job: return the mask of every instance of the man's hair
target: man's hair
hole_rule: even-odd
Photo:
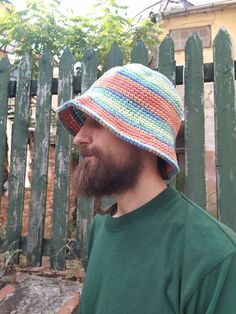
[[[165,175],[166,161],[159,157],[157,157],[157,170],[159,174],[162,179],[165,179]]]

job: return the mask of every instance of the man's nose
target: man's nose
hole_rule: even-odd
[[[83,125],[80,130],[73,139],[73,143],[76,145],[80,145],[83,144],[88,145],[92,143],[92,137],[88,131],[88,127],[87,129],[86,125]]]

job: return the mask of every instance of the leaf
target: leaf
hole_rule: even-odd
[[[0,19],[0,33],[5,35],[0,38],[0,46],[9,46],[12,42],[16,43],[15,53],[19,57],[23,55],[27,52],[37,61],[44,50],[48,50],[52,54],[60,57],[65,47],[68,47],[74,55],[76,62],[81,61],[85,48],[90,44],[94,47],[100,61],[100,68],[104,67],[106,56],[115,41],[124,52],[124,62],[128,62],[132,45],[136,42],[138,38],[142,39],[149,50],[153,49],[158,41],[158,36],[161,30],[159,23],[154,24],[148,19],[138,24],[131,18],[127,16],[127,6],[120,5],[114,0],[95,0],[95,5],[88,16],[68,16],[59,10],[60,5],[60,1],[56,0],[26,0],[27,10],[16,11],[12,6],[11,11],[7,10],[3,10]],[[37,66],[33,69],[37,71]]]

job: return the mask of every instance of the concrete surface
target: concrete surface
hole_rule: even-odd
[[[24,280],[18,283],[5,285],[0,291],[0,314],[61,314],[78,313],[76,309],[79,303],[79,298],[81,290],[79,283],[58,278],[48,278],[36,276],[27,276]]]

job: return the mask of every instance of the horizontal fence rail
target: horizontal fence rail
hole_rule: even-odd
[[[74,155],[77,164],[79,159],[78,153],[71,143],[71,137],[57,122],[54,145],[53,182],[54,191],[51,209],[50,238],[44,238],[45,218],[47,211],[49,155],[50,151],[52,96],[58,94],[57,107],[77,94],[85,92],[98,77],[98,60],[94,50],[91,46],[86,49],[82,62],[82,76],[73,76],[74,60],[69,50],[65,50],[60,60],[58,78],[53,78],[52,56],[46,52],[41,57],[37,81],[31,79],[32,62],[27,54],[19,65],[18,81],[10,81],[10,65],[7,57],[0,61],[0,135],[3,140],[0,144],[0,182],[2,186],[4,174],[4,163],[6,159],[6,143],[9,135],[6,134],[8,98],[15,98],[14,125],[11,140],[11,158],[8,177],[8,200],[6,230],[6,239],[1,239],[1,250],[12,249],[16,251],[21,250],[27,257],[28,265],[33,266],[41,265],[43,255],[49,255],[52,269],[64,270],[66,266],[66,258],[78,256],[86,263],[88,240],[96,206],[106,206],[114,202],[110,196],[100,200],[73,196],[75,204],[75,230],[73,239],[68,237],[71,194],[71,172]],[[232,58],[232,45],[229,34],[221,28],[214,41],[214,63],[204,64],[202,43],[195,33],[190,36],[185,46],[185,66],[176,66],[173,40],[168,35],[159,47],[158,70],[169,78],[174,85],[184,85],[185,120],[183,124],[185,129],[185,192],[194,202],[205,208],[207,195],[206,186],[205,144],[204,82],[214,82],[215,125],[217,190],[217,213],[220,220],[236,231],[236,211],[234,207],[236,186],[236,138],[235,87],[236,63]],[[36,96],[36,112],[32,159],[32,170],[27,233],[22,235],[25,200],[25,186],[27,154],[29,143],[30,101],[31,96]],[[139,40],[131,51],[131,61],[148,65],[148,52],[143,42]],[[105,70],[123,64],[123,53],[115,42],[107,56]],[[174,179],[170,184],[176,184]]]
[[[204,67],[203,72],[204,70],[204,82],[214,82],[214,64],[212,63],[206,63],[202,66]],[[175,69],[175,74],[176,78],[175,83],[177,85],[183,85],[184,79],[184,66],[176,66]],[[73,84],[72,82],[73,90],[73,94],[77,94],[81,93],[81,76],[75,76],[73,79]],[[9,98],[12,98],[16,96],[16,93],[17,81],[10,80],[8,88],[8,92]],[[51,92],[53,96],[58,94],[58,79],[56,78],[52,78],[52,88]],[[31,84],[30,93],[31,96],[36,96],[37,94],[37,81],[35,80],[31,80]],[[234,61],[234,75],[236,78],[236,61]],[[116,64],[120,66],[120,63]],[[157,67],[156,70],[160,70]]]

